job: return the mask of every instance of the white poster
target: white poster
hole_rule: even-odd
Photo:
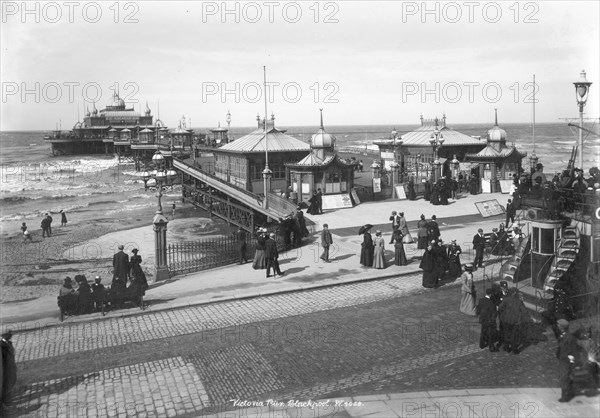
[[[379,178],[373,178],[373,192],[376,193],[381,192],[381,179]]]
[[[484,179],[486,178],[482,179],[481,180],[482,193],[491,193],[491,181],[488,179]]]
[[[397,199],[402,200],[406,200],[407,198],[407,197],[405,193],[404,186],[402,185],[395,185]]]
[[[351,199],[349,194],[333,194],[329,195],[322,195],[322,206],[323,210],[330,209],[350,208],[353,207]]]

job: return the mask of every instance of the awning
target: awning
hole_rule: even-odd
[[[478,168],[479,166],[479,164],[478,163],[466,162],[463,162],[459,163],[459,171],[469,171],[474,168]]]

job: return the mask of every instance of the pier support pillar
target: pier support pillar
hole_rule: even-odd
[[[163,214],[162,211],[157,211],[153,220],[153,227],[155,234],[155,273],[156,281],[160,281],[169,279],[169,274],[167,256],[167,245],[166,236],[168,220]]]

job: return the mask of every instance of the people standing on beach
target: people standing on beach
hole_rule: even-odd
[[[385,241],[380,230],[377,230],[375,238],[373,241],[374,246],[373,267],[377,269],[386,269],[385,250]]]
[[[247,253],[246,233],[240,225],[234,235],[236,238],[237,244],[238,264],[243,264],[248,263],[246,251]]]
[[[267,278],[271,277],[270,272],[273,267],[273,276],[279,275],[280,276],[284,274],[281,272],[278,261],[278,255],[277,244],[275,240],[275,233],[270,233],[265,242],[266,274]]]
[[[66,213],[65,211],[61,209],[59,213],[61,214],[61,227],[67,225],[67,218]]]
[[[9,401],[12,394],[12,390],[17,380],[17,370],[15,356],[15,350],[11,340],[13,335],[12,330],[7,330],[5,333],[1,334],[0,343],[0,348],[2,355],[2,364],[1,383],[2,385],[0,393],[0,410]]]
[[[473,238],[472,244],[476,252],[474,261],[473,262],[474,270],[478,267],[483,267],[483,255],[485,247],[485,238],[483,234],[483,229],[479,228],[477,234]]]
[[[417,236],[418,234],[418,240],[417,249],[426,249],[428,245],[428,223],[425,218],[425,215],[421,214],[420,219],[417,224],[418,231]]]
[[[49,237],[51,236],[49,228],[50,223],[49,219],[49,215],[46,213],[44,217],[41,222],[42,236],[42,238]]]
[[[361,249],[360,264],[366,267],[373,267],[374,250],[374,246],[372,237],[369,228],[363,234],[363,242],[361,245]]]
[[[52,225],[53,219],[49,213],[46,213],[46,215],[48,218],[48,231],[51,236],[52,233]]]
[[[120,290],[125,289],[129,277],[130,271],[129,256],[123,251],[125,247],[121,244],[122,245],[118,245],[118,251],[113,257],[113,276],[112,287],[116,287]]]
[[[28,228],[25,222],[23,222],[21,228],[22,233],[24,242],[31,241],[32,243],[32,237],[28,230]]]
[[[266,234],[267,230],[264,228],[259,228],[256,233],[256,249],[252,267],[256,270],[257,269],[266,269],[265,248]]]
[[[461,294],[460,311],[465,314],[471,316],[476,316],[476,294],[475,287],[473,279],[473,264],[467,264],[464,266],[465,270],[461,277],[462,281],[461,290]]]
[[[323,248],[323,252],[321,256],[320,255],[321,260],[325,261],[326,262],[330,262],[329,257],[329,249],[331,244],[333,243],[332,236],[328,228],[328,224],[324,224],[323,226],[323,230],[321,233],[321,244]]]

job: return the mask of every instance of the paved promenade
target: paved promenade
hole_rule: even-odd
[[[14,399],[4,412],[6,416],[72,417],[187,416],[289,416],[384,417],[407,416],[509,416],[530,417],[599,416],[599,398],[579,395],[567,405],[559,403],[552,342],[533,346],[517,357],[478,349],[478,320],[458,313],[459,283],[447,283],[440,289],[423,289],[416,250],[406,246],[410,264],[402,267],[391,265],[381,271],[359,266],[360,237],[356,234],[357,225],[369,222],[381,229],[389,240],[391,210],[404,210],[415,238],[415,223],[421,213],[438,216],[443,240],[456,239],[464,249],[463,263],[474,257],[469,253],[471,237],[480,226],[487,231],[505,220],[501,217],[482,219],[473,202],[495,198],[505,204],[506,195],[478,195],[461,199],[444,208],[423,202],[367,203],[350,210],[338,210],[311,218],[316,233],[328,222],[336,245],[329,264],[318,259],[320,249],[313,242],[281,256],[282,277],[266,278],[265,270],[253,270],[250,264],[231,266],[174,278],[170,282],[153,284],[147,294],[148,309],[143,312],[135,308],[111,312],[105,317],[95,314],[68,318],[59,324],[55,299],[2,306],[3,328],[13,328],[19,375]],[[485,269],[475,271],[478,293],[483,291],[483,277],[497,271],[499,262],[488,258]],[[146,242],[145,228],[124,232],[123,240]],[[393,259],[392,248],[388,248],[387,260]]]

